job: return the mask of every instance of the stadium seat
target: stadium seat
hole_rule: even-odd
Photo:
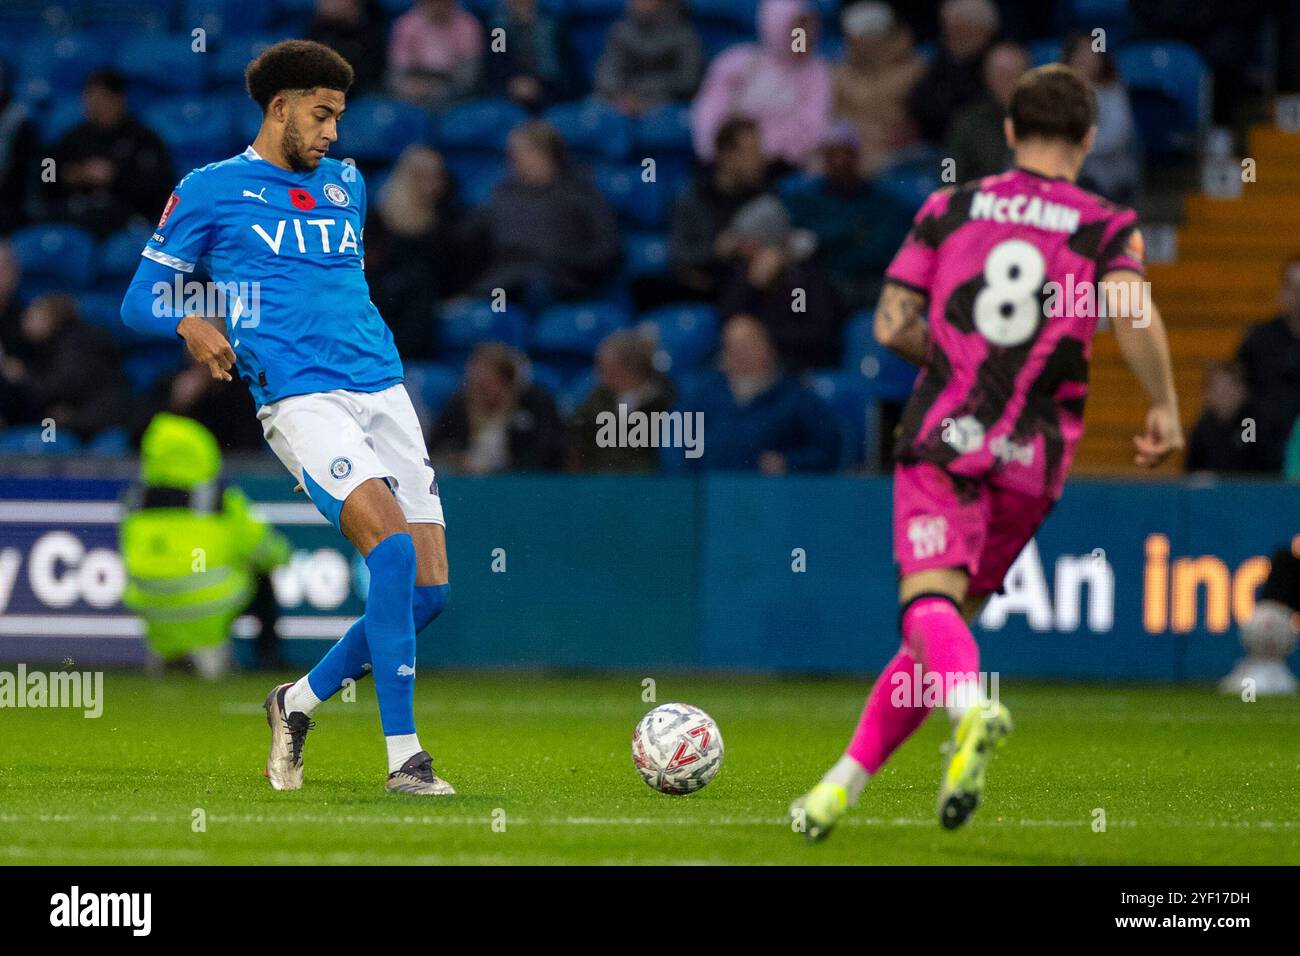
[[[619,305],[605,300],[579,303],[567,303],[549,307],[538,317],[530,343],[530,351],[559,366],[572,369],[590,362],[601,340],[610,333],[629,324],[626,311]]]
[[[689,106],[669,104],[647,112],[635,126],[635,142],[637,150],[658,159],[661,154],[674,153],[689,156],[693,155],[693,148]]]
[[[196,26],[205,30],[209,50],[216,46],[215,41],[230,36],[242,35],[264,31],[269,25],[273,5],[265,0],[186,0],[181,21],[191,29]]]
[[[777,183],[777,192],[781,199],[787,200],[795,196],[815,188],[821,180],[821,176],[816,173],[805,171],[796,171],[784,175]]]
[[[642,177],[643,171],[639,164],[597,164],[592,170],[592,177],[595,184],[623,222],[636,226],[651,228],[662,226],[668,213],[668,185],[658,181],[645,182]]]
[[[79,15],[81,21],[101,35],[105,35],[123,39],[144,32],[162,33],[170,27],[178,4],[169,0],[80,0]]]
[[[471,207],[476,207],[486,202],[499,183],[507,176],[508,168],[504,162],[497,160],[485,160],[473,157],[450,158],[446,159],[448,168],[456,183],[457,194],[462,202]]]
[[[1174,41],[1164,42],[1142,41],[1127,45],[1118,54],[1119,73],[1128,87],[1136,121],[1149,154],[1158,159],[1192,154],[1210,117],[1210,74],[1199,53],[1188,45]]]
[[[124,427],[113,427],[100,432],[94,436],[84,447],[85,452],[92,455],[124,456],[130,453],[131,449],[130,431]]]
[[[156,340],[152,342],[138,344],[127,352],[124,361],[125,369],[129,383],[136,393],[143,393],[149,391],[164,377],[182,368],[184,357],[184,347],[164,340]]]
[[[59,224],[29,226],[14,232],[9,239],[21,265],[24,287],[33,279],[38,284],[54,287],[61,286],[71,289],[83,289],[90,285],[95,275],[96,244],[92,234],[78,226]]]
[[[567,418],[571,417],[592,392],[597,383],[597,376],[594,368],[586,368],[574,375],[569,376],[558,390],[553,393],[558,408],[562,417]]]
[[[631,153],[635,128],[631,120],[612,106],[600,100],[589,99],[555,105],[545,112],[545,118],[554,125],[566,143],[573,152],[586,158],[618,161],[626,159]]]
[[[330,151],[339,158],[348,157],[360,162],[394,162],[405,147],[418,142],[428,142],[430,138],[428,114],[417,107],[396,99],[374,95],[363,97],[348,104],[347,121],[339,126],[339,141]]]
[[[503,311],[495,311],[490,302],[483,300],[468,300],[449,303],[441,309],[438,338],[443,356],[452,360],[463,360],[476,344],[485,341],[497,341],[516,348],[523,348],[525,343],[526,315],[518,306],[507,305]]]
[[[663,371],[676,375],[686,370],[699,368],[711,357],[717,346],[719,331],[719,317],[714,306],[695,303],[683,303],[664,306],[643,314],[637,326],[651,329],[658,343],[659,351],[656,357],[656,365]]]
[[[439,147],[449,152],[463,152],[500,154],[504,152],[507,137],[511,129],[528,118],[527,112],[512,101],[501,98],[486,98],[465,102],[446,111],[436,122],[435,139]]]
[[[844,353],[845,368],[864,376],[873,397],[879,400],[901,402],[909,396],[917,374],[917,368],[895,355],[876,341],[873,328],[874,310],[862,310],[853,316],[845,330]]]
[[[212,55],[211,79],[214,83],[224,86],[237,86],[242,88],[244,72],[247,65],[267,48],[280,40],[288,38],[286,33],[272,33],[232,37],[222,42]]]
[[[36,455],[53,455],[75,453],[81,450],[82,444],[74,433],[65,429],[55,429],[54,441],[48,442],[44,440],[45,429],[40,425],[23,425],[0,431],[0,453]]]
[[[230,94],[225,98],[226,108],[229,111],[234,132],[236,147],[250,145],[256,137],[260,129],[263,117],[261,109],[249,98],[246,92],[241,90]]]
[[[935,172],[935,167],[929,164],[909,164],[895,166],[882,171],[877,181],[880,189],[912,210],[919,209],[931,192],[939,188],[941,184]]]
[[[1063,44],[1061,38],[1048,38],[1035,41],[1030,44],[1033,66],[1041,66],[1059,61],[1063,52]]]
[[[40,103],[79,93],[87,76],[96,69],[110,65],[113,61],[114,50],[93,32],[63,34],[39,34],[24,45],[18,72],[20,79],[17,89],[17,97],[26,101]]]
[[[177,169],[186,171],[228,158],[233,151],[235,139],[232,116],[227,110],[220,108],[211,98],[203,96],[186,96],[166,99],[145,111],[143,119],[167,144],[173,155],[173,160]]]
[[[867,436],[872,431],[871,420],[877,416],[878,410],[874,404],[870,387],[866,379],[852,371],[825,370],[811,373],[808,380],[809,387],[832,409],[841,425],[842,445],[841,464],[851,467],[862,465],[868,457]]]
[[[205,88],[213,55],[206,52],[195,52],[192,48],[193,41],[189,33],[171,33],[158,35],[143,35],[126,41],[120,48],[114,65],[131,84],[140,86],[157,95],[173,95],[196,94]],[[209,109],[214,107],[209,100]]]
[[[76,298],[81,319],[87,324],[108,330],[118,337],[119,330],[124,329],[130,331],[121,320],[120,313],[123,297],[122,292],[94,291],[79,293]]]
[[[406,376],[414,402],[422,405],[430,418],[436,418],[444,405],[459,388],[462,380],[462,370],[450,364],[421,362],[407,362],[405,366]]]
[[[151,236],[151,230],[128,228],[115,233],[104,240],[98,248],[96,275],[97,281],[101,287],[110,286],[104,291],[116,291],[120,298],[129,280],[138,268],[143,248]]]
[[[630,233],[625,237],[624,248],[624,278],[629,280],[662,277],[669,274],[667,239],[664,233]]]

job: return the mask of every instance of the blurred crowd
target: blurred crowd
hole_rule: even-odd
[[[430,450],[444,466],[480,473],[519,469],[652,470],[698,464],[631,448],[599,448],[592,437],[595,415],[615,408],[704,410],[711,444],[703,465],[777,473],[879,465],[861,450],[862,427],[813,386],[817,372],[856,370],[869,356],[852,351],[852,324],[874,305],[888,264],[924,194],[885,187],[893,170],[915,167],[937,172],[948,158],[957,182],[999,171],[1008,165],[1001,120],[1016,79],[1049,49],[1093,79],[1099,98],[1098,146],[1083,170],[1084,184],[1119,202],[1134,203],[1143,189],[1140,131],[1113,56],[1036,3],[969,0],[899,4],[760,0],[753,35],[708,54],[711,43],[681,0],[627,0],[585,60],[550,3],[526,0],[461,5],[455,0],[419,0],[404,11],[362,0],[317,0],[305,35],[337,48],[357,70],[352,98],[379,94],[436,114],[492,96],[528,114],[506,137],[504,169],[490,189],[470,191],[435,145],[409,144],[390,164],[364,169],[371,184],[364,259],[371,290],[407,364],[452,367],[460,381],[427,408]],[[259,450],[263,444],[245,387],[214,382],[179,358],[158,368],[131,365],[138,343],[102,327],[74,296],[29,280],[15,251],[0,241],[0,422],[11,427],[53,420],[88,444],[110,430],[125,451],[159,409],[189,415],[210,426],[226,450]],[[0,76],[0,234],[47,221],[77,225],[102,241],[151,225],[181,173],[166,140],[131,109],[131,82],[112,67],[91,71],[81,90],[81,117],[48,148],[28,107]],[[628,216],[547,113],[550,107],[590,102],[638,121],[671,106],[689,118],[690,161],[680,172],[660,233],[661,267],[632,269]],[[613,301],[630,318],[683,302],[709,308],[713,332],[694,368],[671,361],[651,325],[631,321],[591,341],[583,365],[555,372],[515,341],[483,341],[459,351],[447,348],[442,317],[450,304],[502,298],[532,318],[566,302]],[[1238,361],[1218,368],[1192,451],[1200,467],[1227,467],[1214,430],[1254,402],[1279,417],[1300,412],[1295,345],[1300,339],[1299,263],[1288,274],[1287,312],[1246,341]],[[59,171],[51,182],[40,175],[47,154]],[[1282,467],[1271,451],[1250,467]],[[1289,423],[1277,422],[1268,435],[1290,434]]]

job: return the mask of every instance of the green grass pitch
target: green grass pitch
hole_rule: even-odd
[[[660,676],[656,698],[700,705],[717,720],[726,742],[726,759],[714,783],[692,797],[666,797],[645,787],[631,765],[628,738],[645,710],[640,677],[561,678],[524,674],[490,676],[424,672],[417,686],[416,714],[423,741],[459,795],[435,799],[386,794],[384,755],[371,683],[360,684],[355,702],[323,705],[306,749],[307,785],[297,793],[273,793],[260,774],[269,736],[260,706],[273,678],[243,675],[217,685],[108,672],[104,681],[105,714],[97,720],[66,710],[0,710],[0,862],[11,864],[938,864],[1175,864],[1300,863],[1300,746],[1300,700],[1243,702],[1207,688],[1102,687],[1001,682],[1018,728],[992,765],[985,804],[966,828],[949,834],[936,824],[935,800],[948,721],[936,714],[869,786],[860,805],[826,843],[810,847],[789,828],[785,808],[837,757],[858,716],[866,682]],[[1106,832],[1093,831],[1096,809],[1105,811]],[[196,809],[204,812],[206,832],[195,832]]]

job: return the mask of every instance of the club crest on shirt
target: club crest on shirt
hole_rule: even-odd
[[[335,458],[330,465],[330,473],[335,479],[340,480],[347,478],[350,474],[352,470],[352,463],[348,458],[340,456]]]
[[[350,202],[350,197],[346,190],[334,183],[327,183],[323,188],[326,197],[329,201],[338,206],[347,206]]]

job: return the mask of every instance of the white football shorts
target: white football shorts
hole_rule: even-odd
[[[445,524],[437,482],[418,419],[404,386],[400,383],[375,393],[339,390],[293,396],[262,406],[257,412],[266,440],[279,459],[303,486],[320,512],[338,529],[343,503],[352,491],[369,478],[383,478],[389,485],[408,522]]]

